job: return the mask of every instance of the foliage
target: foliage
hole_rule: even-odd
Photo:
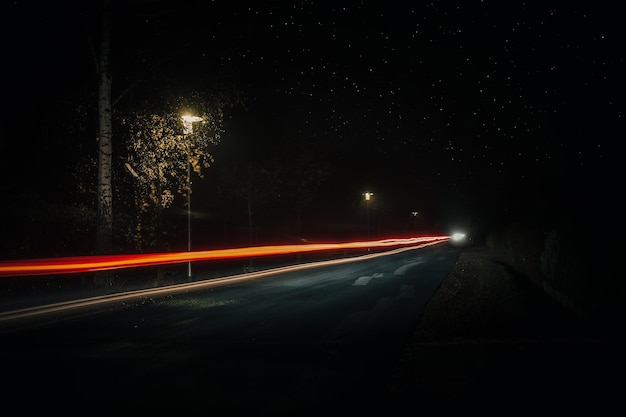
[[[294,154],[284,161],[284,167],[282,171],[282,185],[283,195],[288,196],[289,203],[292,209],[298,213],[312,202],[320,185],[330,177],[331,173],[331,168],[328,160],[320,153],[318,153],[311,149],[302,146],[295,150]]]
[[[159,240],[162,210],[170,207],[177,195],[186,196],[191,183],[190,172],[196,173],[201,179],[203,170],[209,167],[214,162],[210,147],[218,142],[220,133],[219,122],[207,115],[202,116],[204,122],[195,124],[193,133],[183,135],[181,116],[174,113],[164,115],[145,113],[136,113],[124,119],[124,133],[126,137],[126,158],[124,164],[126,174],[133,177],[132,185],[133,205],[135,210],[137,222],[134,228],[134,240],[153,247]]]
[[[1,252],[4,256],[12,258],[27,258],[90,255],[94,236],[96,215],[95,211],[81,204],[71,204],[51,203],[34,194],[20,194],[11,205],[2,206],[2,215],[6,223],[4,231],[5,236]]]
[[[253,239],[254,231],[259,225],[259,219],[270,210],[275,214],[280,210],[285,210],[295,221],[295,228],[292,232],[299,236],[300,230],[300,219],[302,212],[316,197],[319,186],[328,179],[331,173],[330,165],[325,156],[298,139],[278,141],[276,137],[261,137],[250,143],[240,146],[240,152],[219,161],[220,183],[223,195],[232,201],[245,203],[248,218],[249,238]],[[255,152],[250,152],[250,148],[257,148]],[[253,223],[253,212],[255,219]]]
[[[239,165],[233,164],[222,168],[221,173],[221,183],[223,187],[225,195],[230,198],[241,199],[251,203],[254,206],[272,201],[280,195],[280,186],[279,169],[274,161],[260,161],[257,163],[252,163]]]
[[[125,110],[127,104],[117,111],[119,123],[116,136],[124,141],[124,147],[120,151],[120,170],[115,184],[124,188],[126,211],[133,214],[135,222],[132,228],[132,238],[139,248],[159,246],[161,250],[168,231],[163,223],[163,212],[171,206],[178,197],[185,200],[193,190],[193,179],[204,179],[204,171],[214,164],[214,151],[224,131],[223,122],[225,108],[240,103],[240,96],[236,91],[223,84],[210,86],[204,85],[202,90],[184,91],[181,96],[160,97],[146,96],[139,103],[134,102],[133,111]],[[186,131],[182,116],[188,114],[200,117],[201,121],[192,123],[190,131]],[[162,91],[165,96],[168,89]]]

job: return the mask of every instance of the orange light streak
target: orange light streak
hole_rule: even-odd
[[[434,236],[399,239],[389,239],[374,241],[360,241],[341,243],[330,243],[283,245],[275,245],[186,252],[176,252],[145,254],[89,256],[4,261],[0,262],[0,277],[66,274],[98,271],[190,262],[265,256],[344,249],[363,249],[413,245],[428,242],[441,242],[449,240],[450,236]]]

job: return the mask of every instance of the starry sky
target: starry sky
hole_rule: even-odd
[[[331,213],[357,203],[364,191],[372,191],[389,212],[401,216],[416,209],[442,221],[479,222],[535,210],[558,210],[591,201],[607,204],[598,184],[616,184],[618,145],[623,138],[624,81],[623,26],[616,7],[601,2],[469,1],[234,1],[125,1],[115,6],[113,36],[115,91],[120,92],[148,74],[186,84],[203,77],[225,77],[237,84],[248,101],[248,110],[286,136],[305,137],[327,152],[333,166],[333,176],[322,188],[313,209]],[[16,133],[9,120],[61,97],[70,101],[71,94],[95,82],[88,34],[97,32],[97,9],[56,2],[34,8],[29,2],[12,1],[3,17],[19,23],[3,28],[5,48],[10,57],[8,96],[16,106],[5,118],[4,137]]]

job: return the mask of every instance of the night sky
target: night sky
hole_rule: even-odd
[[[456,223],[469,228],[529,213],[587,212],[594,221],[603,217],[604,208],[619,199],[619,142],[623,140],[624,83],[623,24],[617,7],[595,2],[445,1],[413,2],[365,1],[118,1],[113,30],[114,96],[146,77],[187,86],[204,77],[221,77],[237,84],[247,101],[248,116],[286,137],[305,137],[325,151],[332,162],[333,173],[310,208],[328,221],[336,213],[348,213],[362,198],[362,192],[372,191],[388,215],[402,217],[418,211],[444,229]],[[57,140],[64,147],[63,136],[48,120],[63,103],[82,103],[90,89],[94,95],[97,87],[89,40],[98,33],[97,2],[34,4],[16,0],[2,6],[5,94],[1,147],[5,196],[21,188],[14,173],[27,170],[24,186],[38,184],[56,146],[49,142]],[[69,165],[67,148],[55,161]],[[43,117],[26,120],[28,115],[44,112]]]

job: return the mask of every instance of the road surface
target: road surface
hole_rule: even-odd
[[[352,259],[348,262],[273,274],[212,286],[191,287],[173,292],[143,293],[139,297],[113,298],[92,307],[38,315],[24,319],[0,323],[3,359],[4,405],[15,404],[22,414],[41,411],[83,415],[95,413],[181,415],[317,415],[322,412],[383,416],[385,406],[380,396],[391,372],[428,301],[451,269],[458,256],[458,250],[445,243],[419,249],[404,249]]]

